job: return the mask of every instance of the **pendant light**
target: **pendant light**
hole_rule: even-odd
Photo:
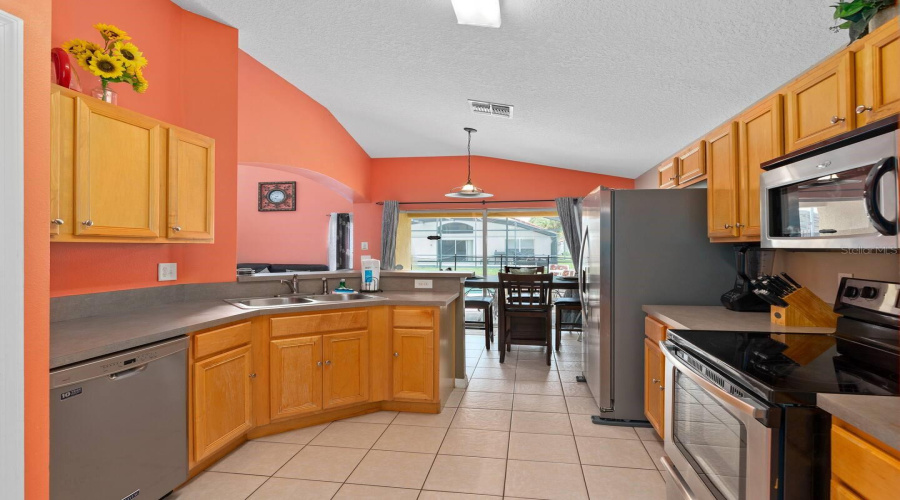
[[[478,131],[473,128],[467,127],[463,129],[468,133],[467,157],[468,173],[465,185],[454,188],[444,196],[454,198],[486,198],[494,196],[492,194],[484,192],[484,190],[473,185],[471,179],[471,134]]]

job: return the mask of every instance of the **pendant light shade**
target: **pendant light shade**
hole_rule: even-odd
[[[473,128],[467,127],[463,129],[468,133],[467,159],[467,182],[462,186],[454,188],[444,196],[454,198],[485,198],[492,197],[494,194],[487,193],[482,189],[477,187],[472,183],[471,176],[471,134],[478,131]]]

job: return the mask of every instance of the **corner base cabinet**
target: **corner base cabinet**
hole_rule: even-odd
[[[853,499],[882,500],[895,499],[900,491],[900,451],[888,446],[872,436],[840,419],[833,417],[831,433],[831,499]]]
[[[658,343],[666,339],[666,326],[650,316],[645,316],[644,362],[644,413],[650,423],[660,437],[664,437],[665,423],[665,357]]]

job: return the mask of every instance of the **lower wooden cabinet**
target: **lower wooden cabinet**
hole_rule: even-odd
[[[270,418],[274,419],[316,412],[323,410],[322,383],[323,362],[322,357],[322,336],[313,336],[270,341],[269,365],[270,377],[269,399],[270,403]]]
[[[831,489],[833,499],[854,499],[883,500],[897,498],[897,493],[900,489],[900,451],[893,449],[866,433],[839,419],[834,417],[831,432],[831,468],[832,472]]]
[[[349,332],[347,333],[330,334],[323,337],[323,356],[324,360],[323,391],[324,408],[328,409],[368,401],[369,397],[369,355],[368,336],[367,332]]]
[[[397,400],[430,401],[435,398],[434,385],[434,331],[429,329],[394,328],[393,333],[393,398]]]
[[[192,377],[192,398],[193,420],[192,424],[193,446],[193,462],[198,462],[211,455],[250,429],[252,425],[251,410],[252,357],[250,345],[245,345],[194,363]]]
[[[644,385],[644,412],[648,420],[660,436],[664,436],[664,388],[665,358],[659,346],[649,338],[645,338],[644,343],[645,380]]]

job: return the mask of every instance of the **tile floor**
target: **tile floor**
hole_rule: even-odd
[[[550,499],[665,499],[665,487],[658,458],[663,454],[662,444],[653,430],[593,425],[589,416],[597,410],[584,385],[573,382],[580,369],[581,347],[574,334],[564,334],[562,350],[554,356],[552,366],[547,367],[540,348],[522,346],[508,354],[505,364],[500,364],[497,349],[484,350],[484,336],[467,331],[466,354],[470,382],[467,389],[456,389],[440,415],[380,412],[257,439],[244,444],[169,497],[173,500],[214,499],[218,500],[345,499],[417,499],[421,500],[511,498]]]

